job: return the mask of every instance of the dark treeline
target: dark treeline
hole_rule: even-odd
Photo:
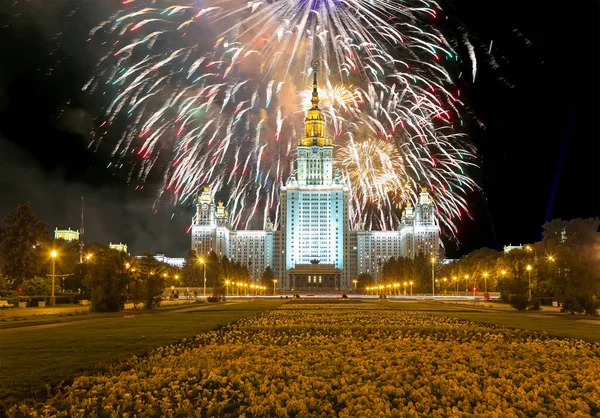
[[[570,221],[554,220],[544,225],[543,240],[505,253],[486,248],[479,249],[449,264],[445,264],[420,256],[413,259],[391,259],[383,265],[380,281],[382,285],[414,281],[415,290],[421,293],[432,293],[432,266],[437,295],[451,292],[494,291],[500,292],[502,299],[518,309],[537,309],[540,303],[552,300],[558,301],[566,312],[595,314],[600,306],[600,246],[599,219],[577,219]]]

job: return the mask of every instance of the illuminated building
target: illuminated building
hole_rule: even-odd
[[[381,267],[390,257],[413,257],[417,254],[438,257],[440,248],[439,229],[434,203],[426,189],[422,190],[414,207],[410,204],[404,209],[399,229],[392,231],[366,231],[361,223],[356,231],[349,223],[350,188],[341,182],[338,173],[333,170],[333,140],[327,136],[325,119],[320,108],[315,68],[311,108],[307,112],[303,136],[298,140],[296,166],[287,182],[280,190],[280,225],[276,232],[268,219],[263,231],[234,230],[229,224],[227,212],[221,201],[215,207],[213,192],[206,186],[198,198],[196,214],[192,223],[192,247],[201,257],[212,251],[249,267],[253,279],[257,281],[266,267],[271,267],[283,290],[345,290],[353,288],[352,280],[364,272],[378,278]]]
[[[229,224],[227,211],[221,201],[215,206],[213,193],[206,186],[197,201],[197,210],[192,225],[192,248],[201,258],[213,251],[220,257],[225,256],[246,266],[250,272],[253,280],[257,281],[267,267],[273,267],[273,256],[274,232],[269,220],[266,230],[233,230]]]
[[[183,268],[185,263],[185,258],[176,258],[168,257],[163,254],[157,254],[153,256],[158,262],[166,264],[173,267],[179,268]],[[146,256],[139,256],[135,257],[138,259],[142,259]]]
[[[505,254],[511,251],[516,249],[521,250],[523,249],[523,247],[522,245],[514,246],[510,244],[507,246],[505,245],[503,249],[503,250]]]
[[[120,243],[118,244],[109,243],[109,248],[112,249],[119,251],[121,251],[127,253],[127,244]]]
[[[439,234],[439,228],[432,199],[424,187],[419,195],[419,199],[414,209],[409,202],[403,212],[400,226],[398,230],[388,231],[365,231],[363,225],[359,225],[357,236],[358,266],[357,275],[369,274],[378,279],[382,268],[386,261],[392,257],[396,258],[401,257],[413,258],[418,254],[424,254],[427,258],[434,257],[438,258],[440,245]]]
[[[78,241],[79,239],[79,231],[72,230],[69,228],[66,230],[59,230],[57,227],[54,232],[54,239],[61,239],[69,242],[72,241]]]

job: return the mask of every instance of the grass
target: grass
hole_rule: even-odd
[[[8,329],[0,331],[0,347],[2,354],[0,362],[0,411],[11,404],[29,398],[43,398],[48,390],[63,382],[68,383],[77,375],[102,365],[118,361],[133,355],[142,355],[157,347],[164,346],[268,309],[272,309],[282,304],[286,300],[274,300],[202,306],[197,311],[185,312],[170,312],[148,315],[136,315],[136,311],[124,316],[105,318],[93,318],[64,325],[60,324]]]
[[[389,307],[396,309],[401,309],[415,311],[427,311],[439,315],[444,315],[477,322],[497,324],[508,327],[536,331],[543,331],[558,337],[580,339],[600,343],[600,320],[590,322],[586,320],[595,319],[588,316],[560,313],[546,313],[539,311],[520,312],[515,310],[495,309],[497,308],[488,309],[463,305],[444,303],[418,302],[390,302]]]

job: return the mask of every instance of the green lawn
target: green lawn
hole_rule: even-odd
[[[67,383],[77,374],[90,369],[98,365],[112,363],[132,355],[142,355],[154,349],[216,328],[221,325],[249,316],[261,311],[276,308],[286,300],[273,300],[236,303],[201,307],[199,311],[185,312],[169,312],[147,315],[138,315],[144,312],[130,312],[131,315],[106,318],[93,318],[67,324],[45,325],[0,330],[0,415],[3,407],[20,400],[33,397],[44,396],[46,386],[54,387],[63,381]]]
[[[521,312],[503,309],[475,307],[447,303],[417,302],[388,302],[389,307],[414,311],[426,311],[438,315],[444,315],[477,322],[498,324],[507,327],[538,331],[544,331],[551,335],[560,337],[581,339],[589,341],[600,342],[600,318],[580,315],[572,315],[564,313],[545,313],[541,311]]]

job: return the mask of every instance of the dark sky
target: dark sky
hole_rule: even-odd
[[[472,122],[469,133],[479,149],[481,169],[475,174],[483,191],[469,196],[472,218],[459,221],[459,246],[447,241],[448,255],[454,257],[484,246],[501,249],[502,245],[532,242],[540,238],[542,223],[553,218],[570,218],[600,216],[599,45],[599,3],[595,1],[459,1],[451,3],[452,13],[468,27],[478,51],[479,68],[475,83],[466,88],[467,100],[484,128]],[[192,214],[192,207],[164,206],[153,210],[156,186],[151,180],[142,191],[127,185],[126,179],[106,168],[111,158],[102,150],[96,152],[86,149],[88,129],[100,113],[80,90],[95,65],[84,46],[89,29],[117,3],[109,1],[88,2],[78,11],[76,24],[66,16],[76,2],[58,1],[0,2],[0,219],[16,208],[17,204],[31,201],[40,217],[51,227],[79,227],[80,196],[86,196],[86,240],[106,243],[122,241],[128,243],[132,252],[163,252],[172,256],[183,256],[189,248],[188,229]],[[499,67],[479,52],[487,49],[493,40],[492,53]]]

